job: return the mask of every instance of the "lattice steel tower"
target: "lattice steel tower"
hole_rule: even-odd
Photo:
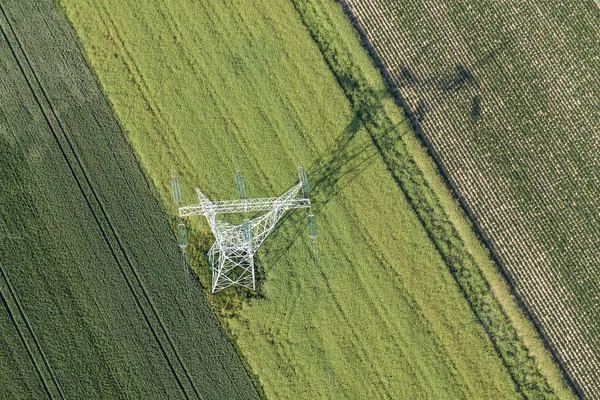
[[[287,210],[299,208],[310,208],[309,187],[306,172],[299,166],[299,182],[284,194],[275,198],[247,199],[245,185],[243,177],[238,171],[236,175],[236,185],[240,199],[214,202],[208,199],[200,190],[196,189],[199,201],[199,205],[192,205],[179,208],[180,217],[186,217],[202,215],[206,218],[216,239],[208,253],[209,260],[212,266],[212,293],[216,292],[232,285],[238,285],[255,290],[255,279],[254,254],[273,229],[278,221]],[[222,214],[242,213],[246,216],[243,223],[237,225],[217,218]],[[314,240],[316,236],[316,221],[312,212],[309,216],[309,236]],[[262,212],[267,213],[248,219],[248,213]]]

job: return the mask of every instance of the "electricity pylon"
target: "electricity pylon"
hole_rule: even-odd
[[[206,218],[216,239],[208,253],[209,260],[212,266],[212,294],[232,285],[238,285],[255,290],[255,279],[254,254],[273,229],[278,221],[287,210],[301,208],[310,208],[309,189],[306,173],[299,167],[299,183],[279,197],[273,198],[247,199],[243,176],[237,171],[236,178],[236,184],[240,200],[217,201],[213,202],[197,188],[199,204],[179,208],[180,217],[186,217],[202,215]],[[245,218],[243,223],[237,225],[222,220],[216,217],[225,214],[242,213],[246,215],[263,211],[267,212],[251,219]]]

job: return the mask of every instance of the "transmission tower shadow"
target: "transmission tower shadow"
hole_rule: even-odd
[[[482,103],[485,91],[482,87],[478,76],[497,60],[511,50],[517,39],[509,35],[480,57],[469,63],[448,63],[441,72],[422,66],[426,59],[431,61],[430,46],[423,47],[423,54],[414,58],[400,69],[400,79],[394,79],[380,59],[376,62],[386,78],[388,86],[398,99],[404,99],[401,94],[411,90],[417,97],[413,100],[414,104],[410,107],[402,100],[403,108],[412,115],[414,120],[421,122],[425,121],[426,116],[444,107],[450,102],[455,102],[461,98],[456,96],[460,93],[465,93],[465,97],[471,100],[469,117],[475,121],[481,118],[483,108]],[[421,74],[417,74],[416,70],[421,70]]]
[[[379,156],[379,152],[369,134],[360,130],[364,125],[361,116],[365,114],[361,110],[357,110],[352,120],[333,142],[311,166],[307,169],[308,179],[311,184],[311,202],[314,213],[318,215],[332,199],[336,198],[340,193],[366,170]],[[262,261],[256,265],[273,265],[269,270],[277,269],[278,262],[301,237],[306,234],[306,216],[302,213],[294,212],[285,215],[275,228],[274,240],[267,246],[260,257]],[[394,140],[387,142],[386,146],[393,146],[396,140],[400,140],[400,135]],[[318,255],[315,251],[315,260],[318,264]],[[389,131],[397,129],[399,125],[395,125]],[[261,276],[265,276],[265,271],[261,271]],[[285,223],[288,219],[292,223]]]

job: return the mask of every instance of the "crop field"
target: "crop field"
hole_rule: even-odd
[[[256,256],[261,275],[259,294],[232,305],[223,300],[235,292],[223,291],[212,298],[218,311],[269,398],[521,398],[524,392],[501,358],[457,282],[403,191],[399,187],[365,126],[364,111],[352,105],[314,39],[315,31],[308,31],[295,4],[284,0],[257,0],[245,2],[158,0],[141,3],[116,1],[66,0],[60,1],[79,36],[84,52],[164,207],[174,215],[169,183],[173,169],[180,176],[185,204],[196,202],[193,190],[197,186],[212,199],[235,199],[234,175],[236,162],[244,174],[250,197],[279,195],[296,182],[298,161],[306,168],[313,186],[313,203],[319,219],[319,258],[313,260],[306,235],[305,215],[296,211],[285,220]],[[386,90],[338,5],[326,1],[324,19],[333,18],[336,30],[356,47],[359,67],[371,71],[368,79],[382,94]],[[207,224],[199,219],[190,221],[193,266],[206,286],[209,268],[203,256],[212,242]],[[392,114],[394,140],[401,142],[412,133],[391,98],[383,96],[380,103]],[[530,379],[545,388],[544,378],[533,373]]]
[[[348,0],[343,3],[355,19],[421,135],[498,259],[518,295],[522,300],[579,393],[588,398],[600,398],[600,259],[599,255],[600,155],[600,88],[597,77],[600,66],[600,11],[593,1],[560,2],[541,0],[489,2],[414,0]]]
[[[8,399],[119,398],[157,398],[250,399],[259,397],[240,360],[215,317],[198,283],[184,267],[172,231],[107,103],[76,44],[71,26],[52,1],[0,1],[0,172],[2,179],[0,202],[0,397]]]

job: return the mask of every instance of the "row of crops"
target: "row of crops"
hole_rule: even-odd
[[[1,398],[257,398],[256,391],[239,359],[217,321],[198,283],[183,266],[172,232],[122,132],[77,47],[70,25],[51,0],[43,1],[3,1],[0,5],[0,165],[3,181],[0,202],[0,388]]]
[[[594,2],[513,1],[495,2],[443,1],[424,0],[404,2],[388,0],[349,0],[344,3],[360,27],[420,133],[501,264],[514,288],[530,312],[571,381],[580,393],[590,398],[600,398],[600,271],[598,215],[600,186],[599,131],[600,86],[596,82],[600,65],[600,13]]]

